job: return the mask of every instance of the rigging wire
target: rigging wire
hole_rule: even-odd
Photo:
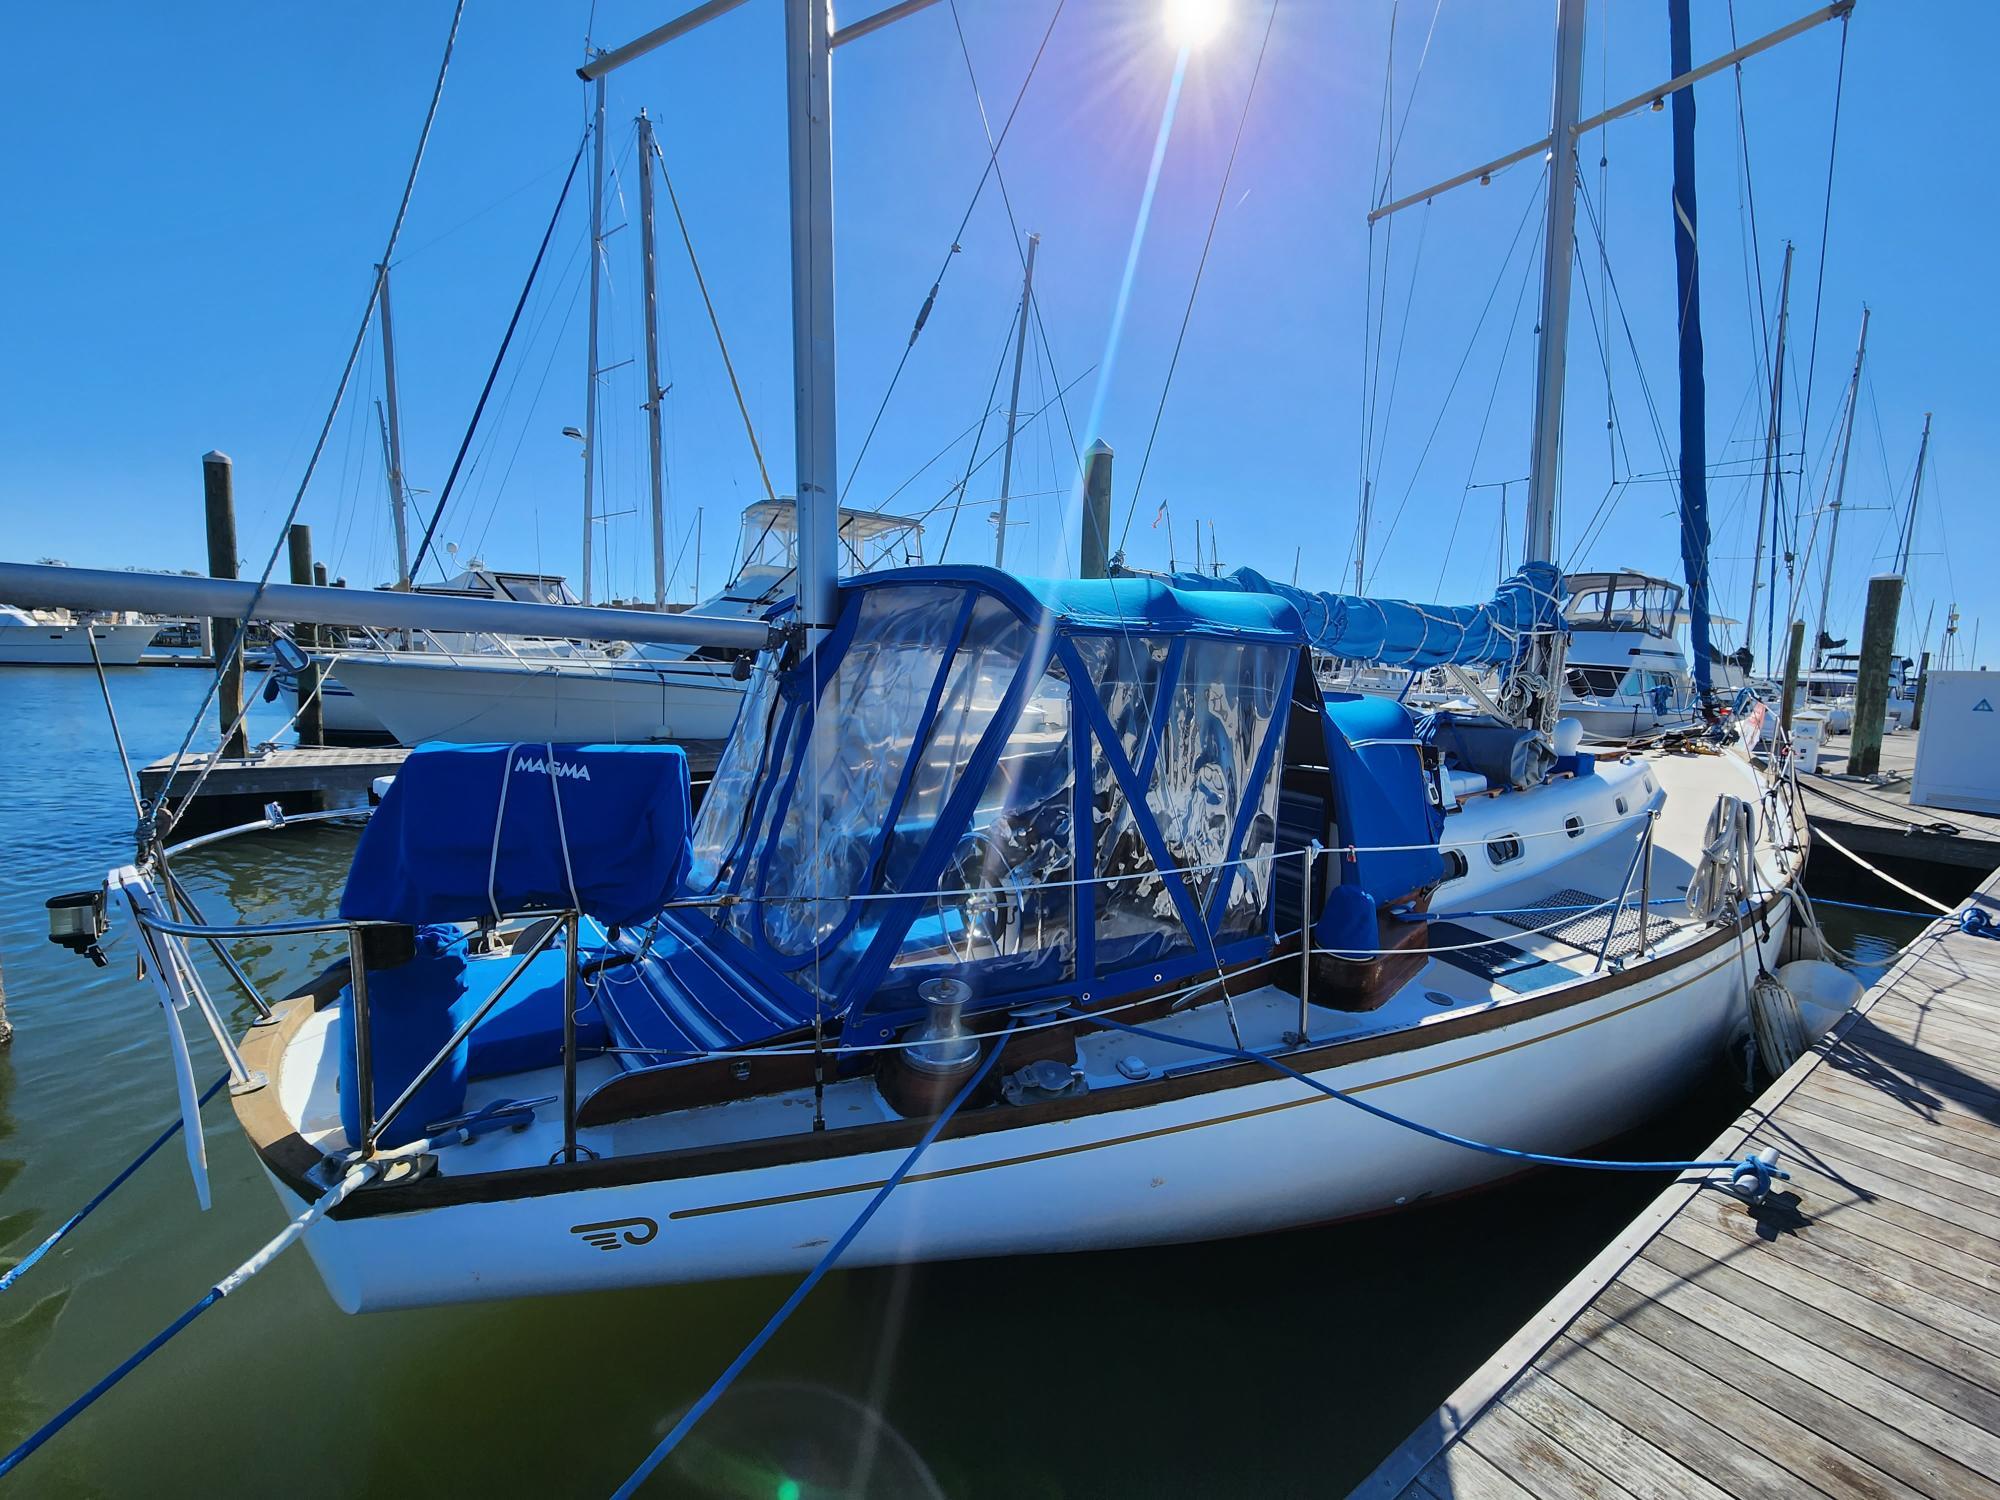
[[[1024,280],[1026,271],[1025,249],[998,154],[999,142],[993,135],[969,48],[955,0],[950,0],[950,9],[965,66],[989,149],[989,156],[995,181],[1000,191]],[[1048,373],[1057,390],[1057,403],[1063,418],[1074,460],[1078,466],[1078,485],[1082,484],[1081,459],[1066,402],[1067,387],[1054,367],[1052,348],[1042,316],[1039,297],[1030,297],[1030,305]]]
[[[1539,186],[1529,197],[1506,253],[1493,281],[1465,349],[1455,370],[1432,428],[1420,453],[1408,484],[1381,544],[1376,550],[1378,559],[1392,539],[1421,473],[1422,468],[1442,427],[1454,394],[1475,350],[1479,336],[1507,275],[1515,251],[1541,197]],[[1507,342],[1511,344],[1513,326],[1510,322]],[[1515,321],[1518,321],[1519,297],[1517,296]],[[1403,341],[1399,334],[1398,367],[1401,355],[1400,345]],[[1411,288],[1414,292],[1415,272],[1413,267]],[[1393,405],[1394,379],[1392,379],[1391,401]],[[1408,307],[1406,302],[1405,317],[1407,322]],[[1421,257],[1421,242],[1420,238],[1419,261]],[[1506,352],[1503,346],[1502,361]],[[1492,404],[1489,398],[1488,413]]]
[[[660,171],[721,356],[768,499],[777,498],[743,393],[689,231],[656,136],[653,145],[653,153],[658,162]]]
[[[163,785],[170,788],[230,665],[240,651],[247,636],[250,620],[269,583],[278,558],[287,546],[289,526],[294,521],[319,464],[374,317],[381,285],[381,276],[371,276],[369,294],[334,395],[287,514],[228,647],[217,656],[215,672],[174,755]],[[390,264],[402,230],[437,113],[466,2],[457,0],[425,118],[383,253],[378,264]]]
[[[1012,337],[1014,320],[1009,318],[1008,338],[1003,339],[986,400],[968,452],[966,472],[955,489],[961,500],[971,477],[980,442],[987,423],[994,413],[998,384],[1005,368]],[[947,558],[960,507],[955,505],[937,556],[940,564]]]
[[[1818,339],[1820,331],[1824,276],[1830,224],[1830,215],[1844,84],[1844,73],[1851,16],[1850,12],[1841,17],[1840,44],[1827,166],[1809,357],[1803,397],[1802,435],[1809,427]]]
[[[1068,0],[1058,0],[997,139],[986,129],[989,156],[927,295],[913,323],[908,339],[868,428],[840,494],[844,503],[919,338],[933,310],[944,278],[961,248],[966,228],[982,196],[987,181],[997,175],[999,149],[1004,143],[1042,60],[1046,47]],[[979,104],[983,127],[986,119],[983,100]],[[976,78],[973,84],[976,99],[980,98]],[[963,48],[965,39],[961,28],[959,38]]]
[[[1256,95],[1277,12],[1277,0],[1272,0],[1253,70],[1217,194],[1177,334],[1119,539],[1118,551],[1124,551],[1179,360],[1240,149],[1248,117]]]
[[[418,573],[454,487],[517,327],[564,206],[587,141],[580,141],[556,204],[482,390],[444,486],[427,524],[419,547],[411,563],[412,578]]]

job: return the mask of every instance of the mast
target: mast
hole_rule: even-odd
[[[828,0],[785,0],[792,263],[792,293],[795,405],[796,504],[800,621],[814,641],[836,617],[838,573],[834,286],[832,219],[830,87],[831,19]]]
[[[1817,670],[1822,652],[1821,643],[1824,639],[1847,470],[1858,400],[1858,387],[1863,367],[1870,310],[1864,306],[1856,357],[1851,375],[1841,452],[1834,496],[1831,503],[1832,520],[1828,547],[1824,565],[1822,591],[1815,634],[1813,661]]]
[[[1536,372],[1535,405],[1525,528],[1525,557],[1531,561],[1554,560],[1556,491],[1560,450],[1575,227],[1576,135],[1580,106],[1586,0],[1557,0],[1558,22],[1549,147],[1549,179]]]
[[[598,350],[602,239],[603,235],[604,145],[606,86],[602,73],[594,82],[593,149],[586,373],[587,377],[583,459],[584,467],[583,490],[581,598],[585,605],[593,600],[594,506],[593,484],[597,453]]]
[[[1926,458],[1932,418],[1932,414],[1926,412],[1910,499],[1894,570],[1899,575],[1907,576],[1908,563],[1914,539],[1915,523]]]
[[[1696,106],[1692,88],[1676,90],[1671,100],[1673,169],[1671,200],[1677,280],[1680,459],[1679,541],[1686,581],[1693,683],[1699,702],[1706,703],[1713,689],[1710,634],[1709,573],[1710,540],[1706,480],[1705,383],[1700,307],[1695,148]],[[1669,0],[1670,68],[1677,78],[1692,69],[1690,0]]]
[[[1026,255],[1001,477],[1001,486],[996,522],[995,568],[1003,568],[1011,482],[1011,473],[1016,434],[1021,380],[1031,306],[1033,273],[1039,235],[1031,232],[1027,237]]]
[[[1787,240],[1781,277],[1780,312],[1773,362],[1771,401],[1757,532],[1745,629],[1746,644],[1754,631],[1771,509],[1773,482],[1780,449],[1784,369],[1789,311],[1789,284],[1794,253],[1794,245]],[[1764,660],[1768,672],[1773,638],[1773,622],[1767,621]],[[1775,606],[1775,580],[1770,601]]]
[[[1364,480],[1360,510],[1358,515],[1355,564],[1355,591],[1358,595],[1364,592],[1365,561],[1372,509],[1372,481]]]
[[[407,590],[413,585],[410,573],[405,487],[400,430],[400,416],[389,290],[389,266],[377,265],[379,285],[378,291],[386,405],[385,451],[388,470],[389,499],[394,529],[399,589]]]
[[[642,107],[637,120],[641,168],[640,181],[647,398],[644,404],[648,423],[652,553],[655,610],[666,608],[666,572],[661,425],[662,388],[659,383],[656,254],[654,212],[653,158],[655,151],[652,122]]]

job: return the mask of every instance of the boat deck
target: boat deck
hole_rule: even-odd
[[[2000,1183],[2000,942],[1965,934],[1947,920],[1927,929],[1841,1026],[1758,1099],[1706,1154],[1718,1158],[1775,1145],[1792,1177],[1759,1209],[1692,1181],[1677,1182],[1409,1437],[1353,1494],[1436,1500],[1446,1497],[1802,1495],[1963,1497],[2000,1495]],[[1974,899],[2000,910],[2000,877],[1992,877]]]
[[[2000,867],[2000,817],[1974,812],[1912,805],[1909,796],[1921,731],[1900,731],[1883,737],[1879,773],[1883,779],[1848,777],[1849,735],[1827,736],[1816,775],[1799,777],[1811,821],[1859,856],[1872,860],[1916,861],[1953,867],[1944,874],[1958,878],[1957,895],[1973,880]],[[1828,863],[1841,863],[1840,855],[1829,853]],[[1906,878],[1913,871],[1898,869]]]

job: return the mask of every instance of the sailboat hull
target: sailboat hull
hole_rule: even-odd
[[[940,1139],[842,1258],[845,1266],[1142,1246],[1253,1234],[1389,1211],[1518,1173],[1521,1163],[1435,1141],[1274,1076],[1140,1106]],[[807,1271],[853,1220],[908,1148],[840,1155],[831,1144],[821,1159],[513,1195],[490,1201],[321,1221],[305,1240],[335,1301],[348,1312]],[[1778,960],[1787,914],[1781,897],[1769,921],[1647,969],[1648,975],[1520,1021],[1315,1071],[1314,1077],[1392,1111],[1475,1139],[1546,1152],[1578,1152],[1636,1125],[1686,1092],[1745,1025],[1746,975]]]

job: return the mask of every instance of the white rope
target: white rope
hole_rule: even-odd
[[[497,803],[489,854],[488,893],[489,904],[496,922],[502,919],[503,914],[497,899],[497,866],[500,842],[510,787],[512,769],[518,744],[509,744],[506,750],[503,765],[503,778]]]

